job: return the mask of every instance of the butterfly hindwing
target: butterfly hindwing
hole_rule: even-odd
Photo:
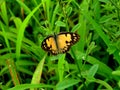
[[[79,35],[75,33],[67,32],[62,32],[56,35],[50,36],[43,40],[41,47],[46,51],[50,52],[51,54],[56,55],[60,53],[67,53],[65,52],[69,51],[70,47],[74,44],[79,40]]]

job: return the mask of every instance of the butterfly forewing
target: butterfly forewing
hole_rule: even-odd
[[[60,33],[55,36],[50,36],[43,40],[41,47],[46,51],[47,51],[54,55],[61,53],[67,53],[65,52],[69,51],[70,47],[74,44],[79,40],[79,35],[75,33],[67,32],[63,32],[61,33]]]

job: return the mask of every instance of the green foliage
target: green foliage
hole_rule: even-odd
[[[43,89],[48,90],[65,90],[63,89],[72,90],[119,90],[120,88],[120,0],[84,0],[80,2],[79,0],[31,0],[30,2],[26,0],[0,0],[0,90],[24,90],[28,89],[33,90],[39,90]],[[76,45],[72,46],[69,52],[65,54],[60,54],[56,56],[51,55],[42,50],[40,46],[44,38],[52,34],[62,32],[60,31],[73,32],[77,32],[80,36],[80,40]]]

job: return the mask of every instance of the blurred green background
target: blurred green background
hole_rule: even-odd
[[[63,90],[120,90],[120,0],[0,0],[0,89],[3,90]],[[72,46],[69,52],[64,54],[60,54],[55,56],[48,53],[41,49],[41,43],[47,36],[55,34],[63,31],[70,32],[77,32],[80,36],[79,42]]]

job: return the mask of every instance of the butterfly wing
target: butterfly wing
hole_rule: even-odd
[[[67,53],[65,52],[69,51],[70,47],[78,41],[80,37],[78,34],[70,32],[61,32],[63,33],[59,33],[57,36],[58,52],[61,53]]]
[[[42,49],[44,49],[44,50],[49,52],[53,54],[54,55],[58,54],[58,50],[56,44],[56,42],[54,36],[50,36],[45,39],[43,41],[41,45]]]

